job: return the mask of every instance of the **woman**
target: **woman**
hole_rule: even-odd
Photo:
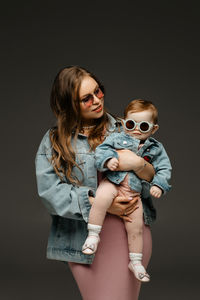
[[[140,284],[128,269],[128,244],[123,222],[120,218],[124,219],[137,208],[137,194],[131,200],[120,197],[115,198],[108,212],[101,235],[101,243],[95,256],[84,255],[81,250],[87,235],[87,225],[89,212],[94,198],[96,188],[101,176],[97,176],[97,172],[94,163],[94,148],[103,141],[105,136],[114,131],[119,130],[119,126],[117,120],[107,113],[104,107],[104,88],[98,79],[93,74],[82,68],[73,66],[62,69],[57,75],[53,84],[51,95],[51,107],[57,119],[57,126],[49,130],[45,135],[39,147],[36,158],[36,170],[38,189],[39,194],[52,217],[52,224],[47,246],[47,257],[61,261],[67,261],[78,285],[82,296],[84,300],[115,300],[119,299],[130,300],[138,299]],[[121,150],[119,154],[119,170],[133,170],[140,178],[150,181],[154,173],[152,166],[129,150]],[[146,225],[144,225],[144,265],[147,266],[151,253],[151,233],[148,225],[154,217],[154,209],[146,209],[147,213],[144,217]]]

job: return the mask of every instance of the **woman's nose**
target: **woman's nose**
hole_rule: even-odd
[[[99,104],[101,101],[101,99],[100,99],[95,95],[92,96],[94,97],[93,104]]]

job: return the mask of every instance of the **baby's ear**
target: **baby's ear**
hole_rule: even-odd
[[[159,129],[159,125],[157,124],[155,124],[153,128],[152,133],[153,134]]]

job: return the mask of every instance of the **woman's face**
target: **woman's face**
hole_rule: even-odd
[[[100,89],[98,83],[91,77],[88,76],[84,77],[81,83],[79,92],[80,102],[80,108],[83,124],[87,125],[92,124],[94,120],[99,118],[103,116],[104,110],[104,95],[102,91]]]

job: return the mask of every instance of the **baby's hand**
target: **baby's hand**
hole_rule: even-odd
[[[111,158],[109,161],[108,159],[107,166],[109,170],[114,171],[118,168],[119,164],[119,162],[117,158]]]
[[[156,186],[152,186],[150,189],[150,193],[153,197],[158,198],[160,198],[162,194],[162,190],[160,188]]]

